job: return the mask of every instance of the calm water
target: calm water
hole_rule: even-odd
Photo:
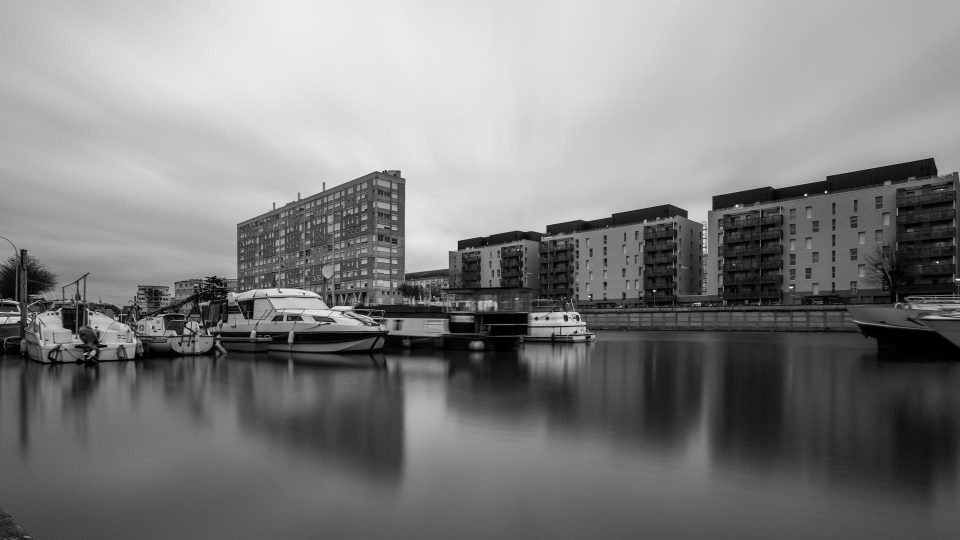
[[[280,358],[238,355],[104,364],[99,367],[37,365],[7,354],[0,363],[0,502],[36,539],[305,538],[738,538],[960,538],[960,363],[878,362],[873,342],[854,334],[608,333],[592,345],[528,344],[520,353],[386,353],[386,369],[307,366]]]

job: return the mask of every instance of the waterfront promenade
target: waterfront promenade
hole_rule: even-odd
[[[773,331],[796,332],[858,332],[857,328],[843,305],[811,305],[807,306],[747,306],[725,307],[675,307],[600,309],[579,309],[591,330],[692,330],[715,331]]]

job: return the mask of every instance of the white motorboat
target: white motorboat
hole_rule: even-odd
[[[528,331],[524,342],[547,342],[574,343],[591,342],[596,340],[596,335],[587,329],[585,322],[571,301],[539,300],[534,300],[533,307],[528,315]]]
[[[335,310],[328,307],[317,293],[300,289],[256,289],[241,293],[228,295],[226,319],[217,324],[216,334],[225,339],[270,337],[269,350],[302,353],[324,353],[369,352],[382,349],[386,341],[387,331],[382,324],[367,316],[350,311]]]
[[[138,341],[132,329],[102,313],[89,309],[85,303],[64,304],[56,308],[38,313],[31,313],[25,331],[25,341],[26,353],[29,358],[41,363],[108,361],[134,359],[137,352]]]
[[[917,319],[920,323],[934,331],[940,336],[959,348],[955,351],[960,358],[960,310],[949,310],[932,314],[924,315]]]
[[[880,350],[900,350],[914,352],[920,351],[939,352],[952,352],[954,346],[948,340],[920,321],[921,317],[936,314],[940,312],[960,309],[960,297],[949,295],[932,295],[930,296],[911,296],[898,303],[891,305],[864,304],[860,305],[848,305],[846,309],[864,336],[876,339]]]
[[[19,303],[14,300],[4,299],[0,299],[0,350],[17,345],[21,339],[20,332],[21,313]]]
[[[209,353],[215,345],[215,338],[203,329],[198,321],[188,321],[185,315],[178,313],[166,313],[141,319],[136,323],[136,331],[143,345],[145,353],[155,354],[172,353],[183,355],[196,355]]]

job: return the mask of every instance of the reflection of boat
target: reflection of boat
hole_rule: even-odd
[[[287,351],[299,353],[325,353],[368,352],[381,349],[384,345],[387,332],[380,324],[368,317],[348,311],[331,310],[315,292],[298,289],[256,289],[235,295],[231,293],[228,297],[226,320],[216,325],[219,337],[228,339],[258,337],[271,337],[269,351]]]
[[[595,342],[596,337],[594,333],[587,330],[586,324],[574,307],[572,302],[560,302],[553,300],[535,300],[531,311],[528,316],[528,331],[525,338],[525,342],[539,341],[569,343]]]
[[[270,336],[253,337],[249,336],[245,337],[238,336],[232,337],[217,336],[216,339],[226,351],[235,352],[244,352],[255,353],[268,352],[270,343],[273,341]]]
[[[29,358],[42,363],[77,362],[95,360],[104,361],[134,359],[137,348],[137,339],[132,329],[102,313],[88,309],[84,303],[76,303],[72,305],[63,305],[57,309],[31,314],[25,332],[26,351]]]
[[[919,321],[920,317],[932,315],[945,310],[960,309],[960,298],[953,296],[912,296],[899,303],[892,305],[848,305],[846,309],[850,313],[851,319],[858,327],[864,336],[876,339],[879,349],[900,349],[914,351],[921,349],[930,352],[953,351],[955,345]]]
[[[960,348],[960,310],[930,314],[922,316],[918,319],[920,323],[934,331],[940,336],[950,342],[956,347]],[[960,349],[956,349],[957,357],[960,358]]]
[[[3,299],[0,302],[0,349],[4,349],[9,346],[13,346],[20,342],[20,325],[21,315],[19,303],[13,300]]]
[[[268,358],[272,361],[291,361],[295,363],[322,366],[369,367],[385,367],[386,359],[383,353],[355,354],[309,353],[302,353],[287,351],[269,351]]]
[[[166,313],[159,315],[143,318],[137,322],[136,330],[146,353],[166,353],[173,352],[183,355],[207,354],[214,347],[214,337],[203,330],[197,321],[188,321],[185,315],[178,313]]]

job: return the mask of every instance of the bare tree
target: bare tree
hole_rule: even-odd
[[[895,249],[887,245],[877,245],[874,250],[867,254],[864,259],[867,264],[867,278],[869,282],[889,292],[891,302],[898,302],[898,292],[906,285],[912,283],[912,272],[905,253],[902,249]]]

